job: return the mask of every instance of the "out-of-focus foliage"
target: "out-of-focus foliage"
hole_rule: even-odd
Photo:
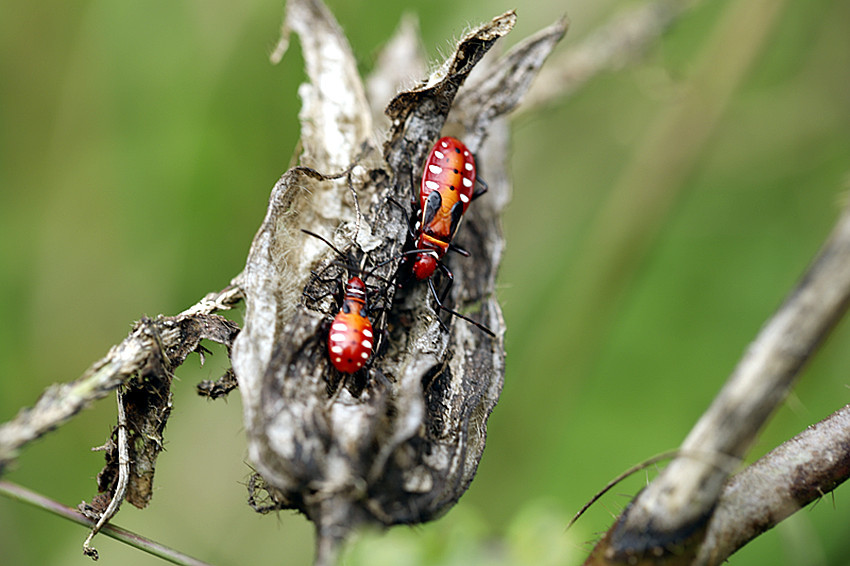
[[[678,445],[760,327],[802,272],[828,232],[845,197],[850,160],[850,4],[841,0],[785,2],[764,45],[684,179],[634,272],[609,271],[617,296],[576,297],[576,283],[589,277],[586,241],[614,188],[666,108],[675,103],[734,2],[706,2],[676,26],[638,65],[599,77],[574,98],[514,121],[514,200],[505,219],[508,243],[501,280],[508,335],[508,371],[502,400],[491,418],[488,446],[475,483],[456,509],[432,525],[363,536],[345,555],[351,564],[572,564],[612,517],[645,480],[638,476],[606,498],[566,534],[566,519],[613,476],[638,461]],[[179,312],[209,291],[221,288],[240,270],[274,182],[287,167],[297,141],[297,86],[303,79],[297,47],[275,68],[266,61],[279,32],[281,2],[95,2],[0,2],[0,380],[0,422],[10,418],[52,382],[71,380],[121,339],[140,316]],[[246,506],[243,482],[248,477],[238,392],[226,402],[208,402],[193,395],[197,380],[217,377],[226,361],[218,349],[203,369],[191,360],[178,371],[175,404],[149,510],[121,509],[117,523],[216,564],[309,563],[313,550],[310,524],[298,516],[260,517]],[[25,451],[9,478],[71,505],[92,496],[103,456],[88,449],[103,442],[115,418],[114,402],[105,401]],[[364,72],[406,9],[417,13],[431,60],[462,32],[464,23],[486,20],[514,4],[483,2],[337,2],[328,2],[349,36]],[[846,561],[850,510],[846,486],[831,499],[797,515],[732,558],[746,564],[842,564]],[[755,457],[849,401],[850,331],[842,322],[753,450]],[[0,498],[0,547],[8,564],[89,564],[79,550],[85,534],[79,527]],[[575,0],[522,6],[512,43],[568,12],[573,25],[560,50],[579,40],[627,2]],[[101,537],[96,542],[104,564],[160,564],[156,560]],[[577,313],[595,313],[597,299],[600,320],[581,320]]]

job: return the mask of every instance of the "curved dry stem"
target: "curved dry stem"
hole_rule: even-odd
[[[117,445],[118,455],[118,478],[115,489],[107,508],[103,511],[83,544],[83,552],[94,559],[98,560],[98,553],[91,545],[92,539],[111,519],[117,512],[126,495],[129,478],[130,459],[128,446],[127,419],[124,408],[123,398],[120,386],[116,391],[118,414],[118,421],[117,425],[118,433]]]
[[[103,534],[147,553],[172,563],[184,566],[209,566],[209,564],[199,560],[115,525],[107,524],[100,530]],[[88,528],[92,528],[96,523],[75,510],[11,482],[0,480],[0,493],[10,498],[44,510]]]

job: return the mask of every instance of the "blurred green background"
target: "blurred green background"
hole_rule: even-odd
[[[456,508],[434,524],[363,535],[348,549],[344,564],[576,564],[647,478],[641,473],[601,501],[569,533],[563,530],[570,516],[613,476],[640,460],[677,446],[715,394],[752,338],[797,280],[833,224],[846,195],[850,155],[850,5],[844,0],[801,2],[760,2],[771,9],[745,9],[759,2],[704,2],[632,66],[597,77],[575,96],[514,120],[513,155],[514,198],[504,220],[508,241],[499,288],[508,326],[508,370],[502,399],[490,421],[488,445],[475,482]],[[274,182],[287,167],[298,137],[296,86],[304,79],[297,45],[276,68],[266,58],[278,36],[283,4],[276,0],[234,2],[0,2],[0,422],[11,418],[51,383],[72,380],[122,338],[141,315],[175,314],[239,273]],[[239,393],[222,402],[207,402],[193,393],[198,380],[218,377],[227,360],[220,348],[202,369],[194,356],[177,373],[174,408],[149,510],[124,506],[115,523],[215,564],[309,564],[313,553],[311,525],[297,515],[258,516],[245,505],[247,475]],[[24,451],[8,478],[72,506],[92,496],[103,455],[88,450],[102,443],[115,420],[114,400],[107,399]],[[470,25],[517,5],[506,1],[329,1],[365,72],[405,10],[418,14],[428,54],[433,61]],[[846,564],[850,551],[850,493],[843,487],[739,552],[732,564]],[[752,451],[755,458],[850,400],[850,326],[841,323]],[[0,563],[18,565],[91,564],[80,552],[85,530],[40,511],[0,497]],[[524,3],[510,45],[567,13],[573,22],[559,53],[632,2],[577,0]],[[147,565],[162,562],[100,536],[96,540],[102,564]],[[723,79],[738,64],[740,78]]]

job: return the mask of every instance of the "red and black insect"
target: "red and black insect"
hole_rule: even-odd
[[[375,344],[373,327],[368,315],[367,296],[367,286],[359,276],[351,276],[345,284],[341,306],[331,324],[327,341],[329,358],[333,366],[342,373],[354,373],[364,367],[371,355]],[[342,257],[347,257],[329,241],[323,237],[307,230],[302,231],[323,241]],[[368,278],[373,273],[369,272],[364,278]]]
[[[481,188],[475,191],[477,177],[474,157],[462,141],[452,137],[443,137],[436,142],[426,161],[421,181],[419,200],[419,217],[411,232],[415,248],[404,254],[414,256],[411,271],[416,280],[427,280],[438,308],[473,324],[488,334],[494,336],[488,328],[477,322],[446,307],[443,303],[453,282],[453,274],[441,260],[450,249],[468,257],[468,252],[451,243],[470,203],[487,191],[487,186],[479,180]],[[438,268],[448,282],[440,297],[438,294],[432,277]]]
[[[414,228],[416,249],[420,252],[416,254],[412,270],[415,277],[420,280],[429,279],[438,267],[440,261],[452,246],[451,242],[471,201],[486,192],[486,186],[475,193],[476,171],[474,157],[460,140],[452,137],[445,137],[438,140],[432,149],[425,164],[420,187],[420,216]]]
[[[372,325],[368,317],[366,300],[367,296],[366,285],[359,277],[355,276],[349,279],[345,286],[342,307],[332,322],[328,338],[328,349],[331,363],[340,371],[344,373],[353,373],[361,369],[371,356],[374,342]]]

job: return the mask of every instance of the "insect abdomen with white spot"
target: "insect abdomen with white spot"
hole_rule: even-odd
[[[425,165],[420,188],[420,218],[416,225],[417,237],[416,248],[423,251],[414,262],[413,271],[416,278],[422,280],[429,278],[434,272],[440,259],[446,254],[462,218],[474,196],[476,173],[474,157],[465,145],[458,139],[451,137],[442,137],[435,145],[429,155]]]
[[[366,287],[363,281],[358,277],[353,277],[346,283],[342,306],[332,323],[328,338],[328,347],[331,363],[340,371],[346,373],[354,373],[363,367],[371,355],[373,344],[373,328],[367,316],[366,301]]]
[[[452,137],[444,137],[438,140],[428,157],[422,178],[420,193],[420,207],[424,209],[429,196],[434,190],[445,192],[442,196],[443,205],[449,208],[459,200],[462,205],[462,213],[466,212],[474,190],[476,175],[475,161],[473,156],[462,141]],[[446,198],[451,194],[453,198]]]

